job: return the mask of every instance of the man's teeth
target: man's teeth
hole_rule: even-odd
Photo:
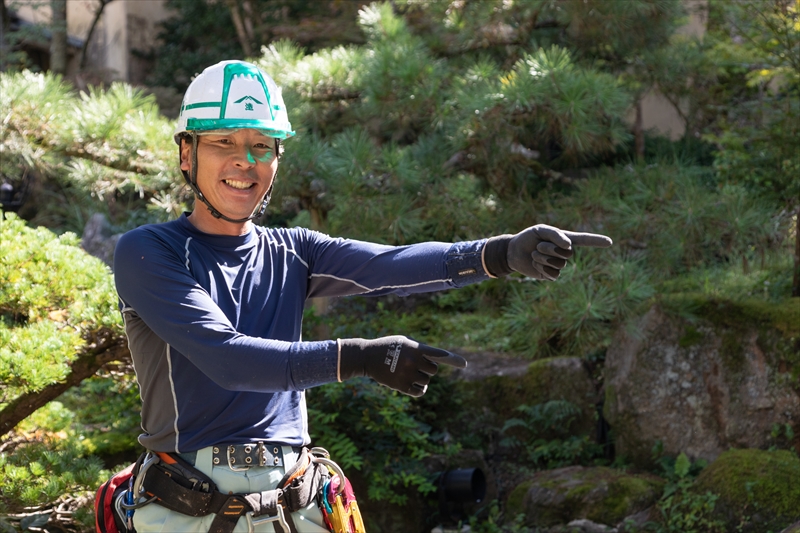
[[[255,184],[236,180],[224,180],[225,183],[230,186],[239,189],[247,189],[253,186]]]

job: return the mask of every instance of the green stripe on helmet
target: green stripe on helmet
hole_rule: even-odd
[[[198,108],[204,108],[221,107],[223,102],[198,102],[196,103],[190,104],[183,106],[182,110],[188,110]]]
[[[207,131],[221,129],[244,129],[246,128],[258,130],[270,137],[281,139],[285,139],[294,136],[296,132],[280,128],[275,128],[273,122],[259,119],[210,119],[188,118],[186,129],[188,131]]]

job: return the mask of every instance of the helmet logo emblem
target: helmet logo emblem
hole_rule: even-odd
[[[253,103],[260,105],[264,105],[260,101],[253,97],[248,95],[249,96],[245,96],[234,102],[235,104],[244,103],[244,107],[245,111],[254,111]]]

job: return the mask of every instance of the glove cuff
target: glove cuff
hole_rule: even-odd
[[[337,378],[340,383],[351,378],[365,376],[363,348],[364,349],[368,341],[365,339],[337,339],[338,349],[339,349],[337,371]]]
[[[505,276],[513,272],[508,263],[508,248],[513,235],[508,234],[491,237],[487,240],[483,250],[484,267],[489,275],[495,277],[500,277]]]

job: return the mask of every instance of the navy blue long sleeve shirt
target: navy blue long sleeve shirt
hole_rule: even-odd
[[[210,235],[197,230],[185,216],[168,223],[143,226],[125,234],[116,247],[114,265],[116,287],[142,398],[142,444],[150,450],[181,453],[220,443],[266,441],[296,446],[309,444],[304,389],[337,380],[338,347],[335,340],[303,342],[300,336],[305,299],[324,296],[406,294],[454,288],[489,278],[480,259],[485,240],[457,243],[426,243],[395,247],[338,238],[301,228],[277,229],[255,226],[243,236]]]

